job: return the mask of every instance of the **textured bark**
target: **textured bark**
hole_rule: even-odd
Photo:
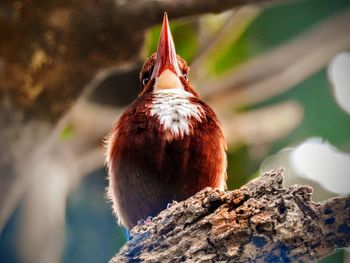
[[[163,211],[151,221],[137,226],[131,232],[133,237],[110,262],[248,262],[315,262],[319,259],[334,252],[336,248],[345,247],[350,244],[350,196],[346,196],[330,199],[322,203],[315,203],[311,200],[312,188],[308,186],[295,185],[285,189],[283,185],[283,169],[269,172],[243,186],[239,189],[227,192],[206,188],[192,197],[182,202],[173,204],[170,208]]]

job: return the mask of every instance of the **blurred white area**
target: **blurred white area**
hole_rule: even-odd
[[[286,172],[285,181],[286,186],[294,184],[310,184],[314,189],[313,201],[321,201],[336,195],[350,193],[350,154],[342,152],[320,138],[310,138],[294,148],[287,148],[268,158],[262,163],[261,168],[262,172],[263,172],[280,167],[284,167]]]
[[[346,194],[350,193],[350,154],[345,153],[340,151],[333,146],[319,138],[311,138],[306,141],[294,149],[291,154],[290,159],[292,165],[295,171],[301,176],[318,182],[327,190],[340,194]]]
[[[345,111],[350,114],[350,53],[341,53],[334,58],[330,64],[328,68],[328,76],[333,86],[334,90],[334,95],[337,102],[341,108]]]
[[[21,262],[34,263],[60,262],[62,252],[64,244],[64,233],[66,205],[68,193],[77,183],[78,171],[75,160],[75,156],[62,145],[58,145],[51,150],[40,155],[40,161],[32,163],[27,175],[33,173],[27,192],[26,191],[22,205],[18,236],[18,250]]]

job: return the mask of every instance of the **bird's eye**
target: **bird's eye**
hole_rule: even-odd
[[[148,77],[144,77],[142,80],[142,85],[145,86],[146,86],[149,80],[149,78]]]
[[[187,73],[183,73],[183,77],[187,80],[188,80],[188,76]]]

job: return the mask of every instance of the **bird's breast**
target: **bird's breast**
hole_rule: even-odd
[[[138,98],[125,112],[113,130],[108,140],[107,160],[109,177],[109,194],[114,204],[114,210],[122,224],[131,229],[140,219],[155,215],[165,208],[167,204],[173,200],[183,200],[208,186],[223,189],[225,185],[226,169],[225,143],[221,128],[216,116],[209,106],[190,93],[183,90],[168,89],[153,92]]]
[[[156,118],[159,123],[159,128],[165,133],[170,135],[169,138],[181,138],[185,135],[192,135],[194,127],[196,123],[200,123],[204,117],[205,113],[200,104],[191,102],[193,95],[185,90],[175,89],[168,89],[156,91],[153,94],[152,100],[149,106],[149,115]]]

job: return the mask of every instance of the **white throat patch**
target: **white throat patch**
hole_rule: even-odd
[[[157,116],[160,122],[165,130],[169,130],[174,136],[183,136],[184,134],[189,135],[191,126],[189,119],[193,116],[197,121],[201,122],[201,117],[203,116],[204,112],[201,106],[194,104],[189,101],[189,97],[193,96],[192,94],[184,90],[178,89],[165,89],[163,90],[157,90],[153,92],[154,96],[152,103],[150,114],[152,116]]]

